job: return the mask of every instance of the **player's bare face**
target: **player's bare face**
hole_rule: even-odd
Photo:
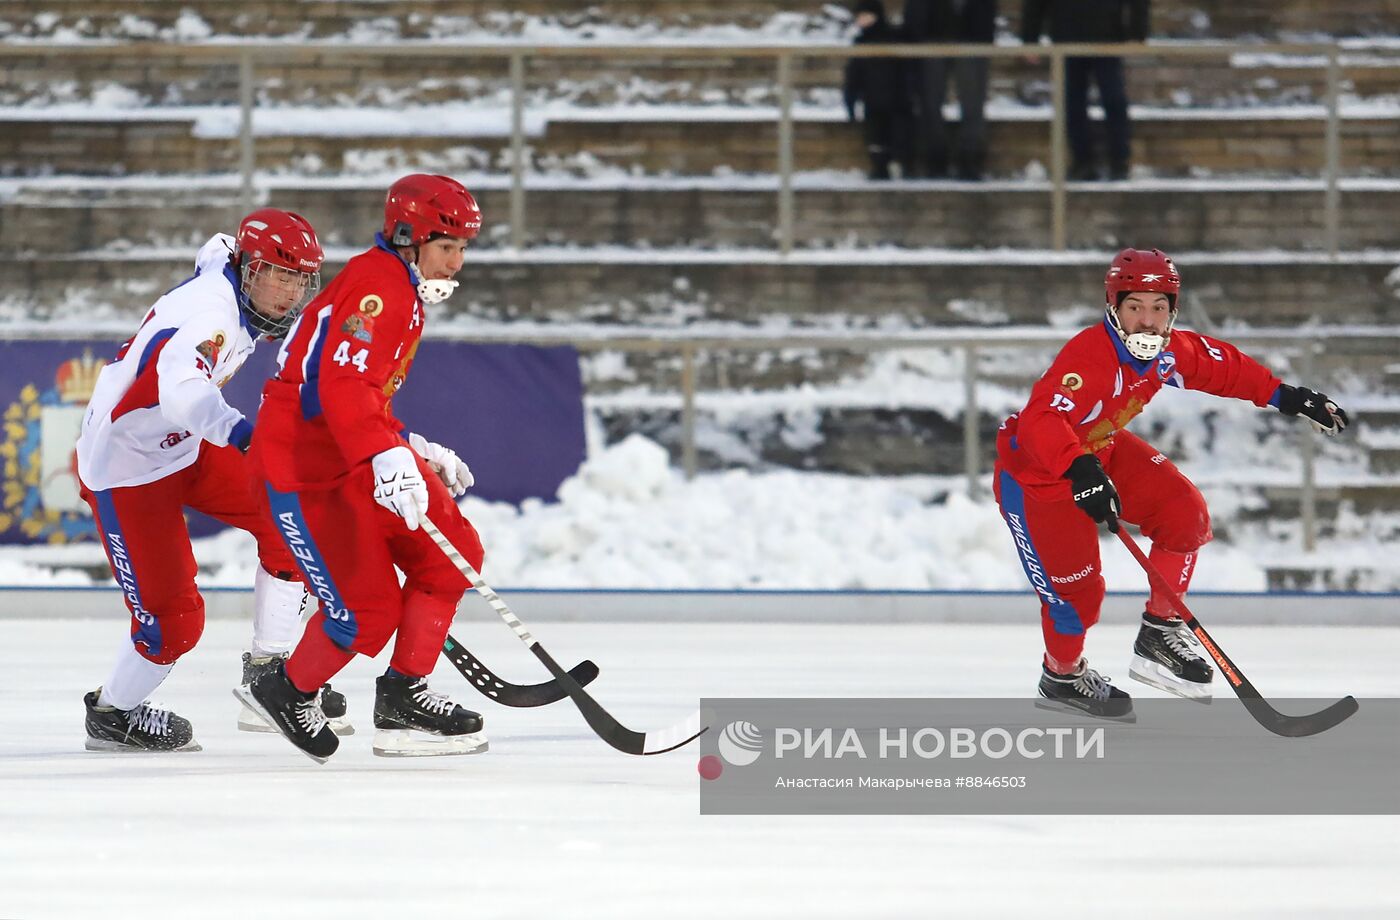
[[[247,293],[255,309],[272,319],[279,319],[298,306],[306,296],[310,275],[261,262],[250,275]]]
[[[444,237],[419,245],[417,264],[421,276],[428,280],[451,280],[461,269],[465,260],[465,254],[469,241],[464,239]]]
[[[1135,292],[1127,295],[1117,309],[1118,320],[1125,334],[1130,335],[1141,333],[1164,335],[1168,329],[1171,317],[1171,303],[1165,294],[1145,292]]]

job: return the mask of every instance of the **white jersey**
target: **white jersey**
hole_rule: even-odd
[[[101,370],[77,444],[78,472],[83,483],[92,491],[145,484],[162,478],[194,464],[203,440],[222,447],[247,435],[251,430],[242,413],[227,404],[219,391],[253,353],[255,342],[236,300],[238,276],[228,262],[235,240],[219,233],[202,247],[196,259],[196,275],[160,298],[148,312],[136,334],[121,347],[116,360]]]

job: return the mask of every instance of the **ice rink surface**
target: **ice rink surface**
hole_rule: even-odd
[[[372,683],[388,662],[356,660],[337,680],[359,729],[326,766],[318,766],[277,736],[238,733],[232,689],[249,628],[243,622],[211,621],[199,646],[181,662],[154,699],[192,719],[204,752],[178,755],[115,755],[84,752],[82,694],[104,679],[123,627],[117,620],[8,620],[0,664],[0,918],[494,918],[874,918],[1073,915],[1107,917],[1400,917],[1400,817],[935,817],[700,817],[695,749],[631,758],[598,741],[568,702],[537,710],[504,710],[472,691],[444,660],[433,685],[484,714],[492,750],[480,756],[393,760],[370,755]],[[688,714],[701,696],[1029,696],[1038,674],[1039,630],[1031,618],[1025,626],[543,623],[535,632],[565,666],[590,656],[603,668],[592,693],[631,728],[660,730]],[[1265,694],[1278,697],[1400,696],[1400,628],[1231,627],[1214,633]],[[454,626],[454,634],[507,679],[531,683],[547,676],[509,630],[470,604]],[[1140,698],[1158,693],[1125,679],[1134,626],[1105,623],[1091,633],[1087,653],[1094,665]],[[1143,776],[1143,812],[1153,812],[1152,776]]]

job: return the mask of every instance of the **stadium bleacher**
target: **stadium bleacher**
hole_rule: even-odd
[[[365,242],[388,175],[413,169],[454,172],[478,190],[489,223],[449,317],[494,324],[855,329],[1045,326],[1056,309],[1094,310],[1104,262],[1121,245],[1159,246],[1178,255],[1196,303],[1188,318],[1275,328],[1319,323],[1330,328],[1320,373],[1345,373],[1375,398],[1357,443],[1377,477],[1325,491],[1322,508],[1400,509],[1400,484],[1384,481],[1400,467],[1400,408],[1392,341],[1366,332],[1400,320],[1396,217],[1400,193],[1400,57],[1395,46],[1400,0],[1352,0],[1342,3],[1182,0],[1154,3],[1154,41],[1241,41],[1238,51],[1220,59],[1141,58],[1130,62],[1135,174],[1132,182],[1071,185],[1065,252],[1050,252],[1048,70],[1013,57],[993,65],[989,182],[866,182],[859,177],[864,153],[837,100],[841,61],[808,57],[795,62],[794,253],[775,252],[777,135],[773,58],[704,54],[610,59],[534,56],[526,67],[528,151],[525,249],[512,248],[509,221],[509,81],[506,60],[435,48],[434,43],[516,43],[523,50],[553,43],[845,44],[838,8],[741,0],[699,5],[647,0],[489,4],[483,2],[165,3],[135,0],[35,9],[31,3],[0,1],[0,323],[72,315],[137,317],[159,290],[185,276],[192,246],[236,221],[243,205],[238,183],[238,40],[286,41],[287,54],[257,60],[257,198],[307,214],[331,246],[331,268]],[[770,436],[757,452],[766,462],[861,472],[956,471],[961,449],[940,450],[957,413],[830,410],[823,418],[827,446],[799,459]],[[1251,53],[1250,43],[1341,40],[1340,231],[1335,259],[1325,245],[1325,58]],[[794,362],[730,355],[702,371],[702,386],[761,388],[840,378],[864,359],[845,355],[814,363],[805,354]],[[608,431],[645,430],[674,445],[675,412],[607,411]],[[633,377],[663,381],[675,373],[675,359],[630,355]],[[356,54],[291,48],[301,42],[376,46]],[[879,465],[848,446],[883,437]],[[1014,35],[1018,3],[1001,2],[1005,36]],[[1297,493],[1278,489],[1270,497],[1286,514]],[[129,42],[190,45],[141,54]],[[610,393],[618,382],[599,377],[592,391]],[[999,418],[988,411],[980,426],[988,436]]]

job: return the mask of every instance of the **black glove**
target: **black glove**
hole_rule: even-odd
[[[1063,476],[1071,482],[1072,497],[1076,505],[1097,523],[1106,523],[1112,532],[1118,533],[1119,499],[1114,484],[1103,468],[1097,457],[1092,454],[1085,454],[1073,461]]]
[[[1349,421],[1347,413],[1324,394],[1304,387],[1294,387],[1281,383],[1278,393],[1278,410],[1288,416],[1303,416],[1320,432],[1330,435],[1334,435],[1345,428]]]

